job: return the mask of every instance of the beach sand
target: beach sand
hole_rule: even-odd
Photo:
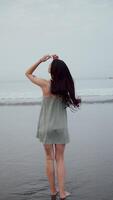
[[[113,125],[113,103],[106,103],[104,104],[82,104],[81,108],[77,112],[73,113],[68,109],[68,125],[70,137],[70,141],[65,150],[65,155],[66,175],[65,179],[66,183],[66,189],[72,193],[72,196],[67,199],[86,200],[99,200],[104,199],[111,200],[113,196]],[[36,136],[37,123],[40,110],[40,105],[28,106],[22,105],[24,106],[0,106],[0,186],[1,190],[0,195],[0,200],[4,200],[43,199],[49,199],[49,186],[45,171],[45,157],[43,147]]]

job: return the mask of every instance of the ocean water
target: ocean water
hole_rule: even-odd
[[[26,81],[6,81],[8,82],[1,81],[0,84],[0,105],[22,105],[22,104],[26,105],[30,104],[34,105],[36,104],[40,104],[42,99],[42,92],[40,87],[34,84],[28,80],[24,80]],[[90,103],[113,102],[113,79],[108,77],[109,78],[97,78],[89,79],[91,78],[82,79],[78,79],[74,80],[75,82],[75,88],[76,96],[80,96],[82,100],[83,103]]]
[[[76,95],[81,97],[83,102],[81,109],[75,114],[71,113],[68,108],[68,121],[69,131],[71,139],[71,143],[67,145],[65,152],[66,177],[65,188],[73,194],[67,199],[72,200],[112,200],[113,196],[113,147],[112,143],[113,139],[113,127],[112,123],[113,115],[113,79],[105,78],[95,78],[93,79],[76,79],[75,82]],[[18,81],[0,82],[0,158],[0,200],[36,200],[40,199],[45,200],[50,199],[50,193],[48,181],[45,171],[45,158],[42,144],[37,140],[36,136],[37,124],[42,96],[42,92],[40,88],[28,80],[24,81]]]

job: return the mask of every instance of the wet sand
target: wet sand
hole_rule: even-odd
[[[66,146],[65,153],[66,177],[65,179],[66,183],[66,189],[73,194],[67,199],[78,200],[106,200],[111,200],[113,196],[113,125],[113,104],[106,103],[104,104],[83,104],[80,110],[73,114],[68,108],[68,124],[71,142]],[[43,147],[42,145],[36,137],[36,131],[40,107],[39,105],[29,106],[0,106],[0,191],[0,200],[21,200],[50,199],[49,194],[49,186],[45,171],[45,157]]]

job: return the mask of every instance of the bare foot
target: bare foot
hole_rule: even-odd
[[[61,199],[63,199],[71,195],[71,193],[70,193],[66,191],[65,190],[64,195],[60,196]]]
[[[58,187],[54,193],[52,192],[51,191],[51,195],[55,195],[59,193],[59,190]]]

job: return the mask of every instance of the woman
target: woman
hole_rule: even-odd
[[[67,123],[67,114],[66,107],[78,108],[80,107],[81,99],[75,97],[75,91],[74,82],[69,70],[67,66],[64,61],[60,60],[58,56],[54,54],[55,55],[45,55],[34,64],[27,70],[25,74],[33,83],[41,87],[43,93],[43,97],[41,109],[39,117],[39,121],[37,129],[37,134],[36,136],[43,144],[46,157],[46,171],[48,179],[50,186],[51,195],[51,199],[55,199],[58,192],[55,185],[55,172],[54,161],[56,161],[56,168],[60,199],[65,199],[71,194],[65,190],[64,183],[65,174],[64,157],[64,152],[66,144],[70,142]],[[49,80],[44,79],[36,77],[33,73],[39,64],[48,60],[49,59],[53,59],[49,66],[48,71],[51,75],[51,79]]]

